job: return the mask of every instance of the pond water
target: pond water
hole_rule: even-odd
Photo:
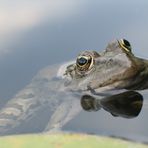
[[[106,1],[108,0],[96,0],[92,1],[86,0],[71,0],[73,1],[64,0],[60,2],[57,0],[54,2],[45,0],[41,2],[39,1],[34,2],[27,0],[24,2],[19,2],[16,0],[13,3],[1,2],[1,9],[0,11],[2,16],[0,20],[0,73],[0,108],[20,90],[26,86],[37,72],[45,66],[63,62],[76,57],[81,50],[93,49],[99,51],[105,48],[108,42],[114,39],[127,38],[131,43],[134,54],[139,57],[148,58],[148,43],[147,45],[148,33],[147,29],[148,23],[148,19],[147,15],[148,11],[148,1],[144,0],[139,1],[137,0],[126,0],[122,1],[114,0]],[[147,116],[148,112],[148,97],[148,91],[146,90],[141,92],[144,97],[144,104],[141,112],[138,117],[131,119],[126,119],[112,116],[107,112],[103,110],[96,112],[87,112],[83,111],[75,118],[65,125],[63,129],[72,131],[92,133],[102,135],[108,135],[119,136],[140,141],[148,141],[148,120]]]
[[[144,95],[144,100],[143,107],[140,113],[137,117],[130,119],[119,117],[115,117],[113,116],[109,113],[103,110],[103,109],[96,112],[90,112],[82,111],[76,118],[72,120],[65,126],[64,125],[64,130],[67,130],[79,132],[85,132],[93,134],[115,136],[123,138],[125,138],[138,141],[148,142],[148,135],[147,128],[148,120],[147,118],[148,108],[146,95]],[[143,94],[148,93],[146,90]]]

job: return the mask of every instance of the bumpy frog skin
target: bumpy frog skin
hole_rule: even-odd
[[[70,86],[73,91],[74,89],[81,90],[90,90],[88,89],[96,90],[111,89],[121,89],[138,90],[142,90],[148,88],[148,61],[134,56],[132,52],[127,50],[126,50],[120,46],[119,41],[114,41],[110,43],[109,43],[105,50],[102,52],[97,54],[96,52],[92,51],[87,51],[83,52],[78,56],[81,57],[85,57],[90,56],[92,57],[93,65],[91,65],[90,69],[85,69],[83,70],[79,69],[79,65],[75,64],[72,65],[67,68],[66,75],[69,75],[71,78],[71,86]],[[80,67],[83,68],[83,66]],[[85,64],[84,67],[85,68]]]
[[[133,90],[140,90],[148,88],[148,61],[134,56],[131,50],[130,45],[123,40],[118,41],[116,40],[108,44],[108,45],[104,51],[99,53],[95,51],[85,51],[79,54],[76,61],[68,63],[62,65],[58,65],[50,66],[40,71],[33,79],[29,85],[19,92],[11,99],[7,102],[5,106],[0,110],[0,135],[15,134],[35,132],[49,131],[50,132],[58,130],[62,127],[82,110],[82,108],[80,104],[80,100],[82,96],[87,94],[96,97],[101,98],[108,93],[105,92],[112,90],[116,90],[116,94],[120,89]]]

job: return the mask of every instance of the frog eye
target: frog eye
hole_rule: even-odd
[[[80,66],[85,66],[88,62],[88,58],[83,56],[81,56],[77,58],[77,64]]]
[[[93,58],[91,56],[87,55],[88,56],[84,55],[80,55],[82,56],[78,56],[77,61],[76,59],[76,63],[78,70],[83,71],[89,70],[92,66],[93,64]]]
[[[120,41],[119,39],[119,44],[122,48],[128,52],[131,52],[131,46],[129,42],[130,41],[128,41],[125,39],[121,39]]]

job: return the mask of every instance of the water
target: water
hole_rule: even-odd
[[[148,11],[147,7],[148,3],[146,0],[132,0],[130,1],[126,0],[122,1],[112,0],[108,2],[107,0],[93,1],[85,0],[77,1],[79,0],[74,0],[70,2],[67,0],[62,1],[62,3],[57,1],[53,2],[44,0],[41,4],[39,1],[33,2],[27,1],[18,3],[17,0],[11,4],[6,2],[0,2],[2,7],[1,11],[4,19],[0,20],[0,40],[0,72],[1,70],[0,79],[0,107],[1,107],[20,90],[27,85],[36,73],[45,66],[63,62],[75,58],[80,51],[88,49],[94,49],[98,51],[104,49],[109,41],[118,38],[126,38],[132,43],[133,51],[137,56],[147,58],[148,56],[147,47],[148,49],[147,41],[148,35],[147,31],[148,21],[147,15]],[[148,132],[147,127],[148,123],[147,114],[148,110],[145,104],[138,118],[130,119],[116,118],[111,116],[111,115],[103,110],[94,113],[90,113],[83,111],[74,119],[67,124],[64,128],[66,130],[80,131],[84,132],[109,135],[122,136],[132,139],[148,141]],[[147,100],[147,91],[143,91],[145,103]],[[13,17],[11,11],[15,11],[14,15]]]
[[[85,132],[93,134],[106,135],[121,137],[122,137],[133,140],[139,141],[148,142],[148,137],[147,126],[148,122],[147,117],[148,109],[146,104],[145,103],[147,101],[143,100],[145,101],[142,110],[137,118],[129,119],[118,117],[114,117],[109,113],[103,110],[101,110],[97,112],[87,112],[83,111],[74,119],[67,124],[64,128],[66,130],[70,130],[80,132]]]

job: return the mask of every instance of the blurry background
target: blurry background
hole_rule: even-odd
[[[147,25],[148,27],[148,1],[144,0],[126,0],[122,1],[116,0],[92,0],[94,1],[86,0],[15,0],[11,1],[7,0],[0,0],[0,107],[18,91],[28,84],[32,78],[39,70],[48,65],[59,63],[75,58],[80,51],[88,49],[100,50],[104,49],[109,41],[116,39],[125,38],[131,42],[133,48],[133,52],[138,56],[148,58],[148,51],[147,53],[148,46],[147,42],[148,36]],[[147,131],[148,120],[147,115],[148,111],[145,107],[139,117],[135,119],[129,120],[119,118],[115,118],[103,111],[98,112],[100,113],[89,113],[83,112],[75,119],[70,122],[65,128],[69,130],[79,130],[94,133],[124,136],[123,135],[132,138],[137,137],[139,138],[148,139],[148,129]],[[143,94],[147,94],[146,90]]]

